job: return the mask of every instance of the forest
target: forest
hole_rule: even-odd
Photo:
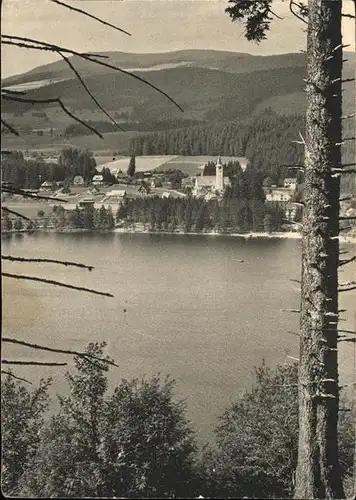
[[[267,177],[271,177],[277,184],[279,173],[279,166],[287,164],[292,165],[303,164],[303,149],[297,144],[293,142],[299,138],[298,132],[304,129],[304,118],[300,116],[280,116],[270,110],[266,111],[248,120],[197,125],[142,135],[131,140],[130,154],[141,155],[166,154],[189,155],[218,155],[247,157],[252,165]]]
[[[9,154],[3,155],[2,160],[2,181],[12,183],[15,187],[26,189],[38,189],[44,181],[56,182],[72,179],[78,174],[88,183],[96,172],[96,162],[91,151],[87,149],[79,149],[69,147],[62,150],[57,163],[46,163],[43,158],[39,157],[29,159],[25,159],[22,151],[13,151]]]
[[[238,198],[230,195],[230,190],[221,202],[213,199],[208,201],[203,199],[190,197],[177,199],[153,197],[133,199],[119,209],[117,215],[117,221],[128,227],[133,227],[137,224],[142,224],[146,229],[153,231],[206,232],[215,231],[221,233],[268,232],[281,231],[285,223],[284,212],[277,204],[265,204],[264,200],[255,197],[247,198]]]
[[[50,216],[46,216],[42,210],[39,210],[36,218],[25,220],[19,217],[13,220],[5,213],[1,221],[1,232],[21,231],[25,230],[31,233],[37,230],[41,227],[44,229],[55,229],[60,230],[75,229],[94,230],[103,231],[112,230],[115,225],[115,220],[111,208],[102,207],[98,209],[91,206],[80,209],[77,207],[72,211],[65,211],[61,205],[54,205],[53,212]]]

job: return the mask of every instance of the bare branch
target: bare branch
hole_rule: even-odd
[[[349,44],[340,44],[336,46],[333,50],[333,52],[336,52],[338,50],[349,47],[351,45]]]
[[[60,362],[48,362],[30,361],[16,360],[12,360],[2,359],[1,362],[2,364],[17,365],[25,365],[46,366],[65,366],[68,364],[64,362],[58,363]]]
[[[6,337],[2,337],[2,342],[5,342],[20,345],[31,348],[46,351],[57,353],[75,355],[84,358],[88,358],[93,359],[97,361],[104,362],[108,364],[113,366],[118,367],[118,365],[109,359],[101,358],[97,356],[93,355],[89,353],[71,350],[66,350],[62,349],[52,348],[36,344],[18,340]]]
[[[72,285],[59,282],[54,280],[50,280],[31,276],[20,275],[9,273],[2,273],[2,276],[15,279],[33,281],[40,282],[57,286],[71,289],[90,293],[98,295],[110,297],[115,297],[111,293],[101,292],[96,290],[83,287],[80,287]]]
[[[349,286],[356,285],[356,282],[354,281],[349,281],[347,282],[339,282],[339,286]]]
[[[98,58],[109,59],[109,56],[103,55],[104,54],[88,53],[80,53],[80,55],[87,56],[92,56]]]
[[[287,357],[295,361],[298,361],[299,363],[299,358],[288,355],[287,356]]]
[[[24,262],[47,263],[51,263],[58,264],[66,266],[72,266],[80,268],[87,269],[91,272],[94,268],[94,266],[88,266],[84,264],[68,261],[64,261],[52,259],[40,258],[33,258],[15,257],[8,255],[2,255],[0,259],[7,260],[14,262]]]
[[[349,259],[340,260],[338,266],[341,267],[352,262],[356,261],[356,256],[354,256]]]
[[[301,311],[298,309],[281,309],[281,312],[285,312],[298,313],[298,315]]]
[[[20,188],[6,187],[2,187],[2,192],[5,192],[11,194],[15,194],[20,195],[24,197],[39,199],[47,200],[51,200],[58,201],[66,203],[69,200],[67,200],[60,198],[38,195],[34,193],[29,193],[24,190]]]
[[[281,20],[285,19],[284,18],[278,15],[273,11],[271,11],[273,10],[269,8],[268,10],[272,15]]]
[[[32,382],[24,378],[19,377],[13,374],[12,372],[4,370],[1,370],[1,374],[4,374],[9,376],[15,379],[28,383],[32,385]]]
[[[31,219],[24,215],[18,212],[7,208],[8,207],[2,206],[1,205],[1,210],[3,210],[3,211],[17,216],[18,217],[25,219],[23,220],[31,221]]]
[[[308,24],[308,22],[302,17],[293,10],[293,5],[300,6],[297,4],[292,0],[290,0],[289,3],[289,9],[292,14],[297,18],[303,22],[303,23]]]
[[[355,113],[351,113],[351,114],[343,116],[341,116],[342,121],[344,119],[350,119],[354,117],[355,117]]]
[[[286,332],[295,336],[300,337],[300,334],[299,333],[288,330],[288,332]]]
[[[72,6],[58,0],[50,0],[51,2],[67,8],[70,10],[77,12],[93,19],[99,22],[104,25],[112,28],[125,34],[131,37],[131,33],[130,33],[125,30],[118,27],[91,14],[86,11],[83,10]]]
[[[356,290],[356,286],[350,286],[352,287],[338,289],[338,292],[347,292]]]
[[[17,95],[24,95],[27,93],[24,91],[17,91],[10,89],[2,88],[1,91],[2,93]]]
[[[68,58],[63,54],[59,52],[59,53],[74,73],[85,90],[90,97],[98,107],[111,121],[119,130],[124,131],[124,130],[115,120],[103,107],[95,97],[90,90],[79,73]],[[51,0],[54,1],[56,0]]]
[[[90,126],[89,124],[72,113],[68,109],[64,104],[60,98],[38,99],[25,98],[5,95],[4,94],[3,99],[13,101],[26,103],[37,104],[47,103],[48,104],[53,103],[57,103],[67,115],[90,130],[102,139],[104,138],[101,133],[97,131],[94,127]]]
[[[20,136],[20,134],[9,124],[3,119],[1,117],[1,124],[6,128],[12,133],[17,136]]]

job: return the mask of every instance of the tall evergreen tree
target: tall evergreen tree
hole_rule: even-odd
[[[133,154],[130,158],[129,165],[127,170],[127,174],[129,177],[133,177],[135,173],[136,169],[136,162],[135,157]]]
[[[340,145],[342,141],[341,132],[342,52],[341,21],[342,0],[309,0],[308,7],[292,0],[289,8],[303,21],[307,23],[307,101],[306,136],[302,141],[305,148],[305,203],[303,221],[303,237],[301,295],[299,385],[299,441],[295,496],[299,498],[342,498],[344,494],[338,458],[337,426],[338,422],[339,392],[337,358],[338,316],[339,214],[340,177],[342,171]],[[266,38],[272,20],[276,15],[272,10],[273,0],[229,0],[231,6],[226,10],[233,20],[244,21],[246,39],[259,42]]]

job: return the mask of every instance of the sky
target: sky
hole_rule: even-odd
[[[264,55],[297,52],[305,48],[306,39],[305,24],[295,18],[289,11],[287,0],[274,0],[274,11],[283,18],[274,20],[267,40],[258,45],[244,39],[242,25],[232,21],[224,11],[228,4],[228,0],[62,0],[67,3],[85,10],[130,32],[133,36],[128,36],[110,28],[104,26],[93,20],[46,0],[2,0],[2,33],[33,38],[75,49],[80,52],[116,51],[141,53],[154,52],[164,52],[185,49],[209,49],[245,52],[256,55]],[[2,78],[27,71],[37,66],[57,60],[55,55],[22,48],[11,47],[2,45],[2,56],[1,60]],[[346,50],[355,50],[355,21],[344,17],[343,26],[343,43],[352,45]],[[353,13],[353,0],[344,0],[344,12]]]

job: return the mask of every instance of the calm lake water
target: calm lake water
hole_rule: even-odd
[[[17,338],[61,348],[83,349],[89,341],[107,340],[109,353],[120,366],[110,370],[111,388],[120,379],[158,372],[169,373],[176,379],[176,394],[186,400],[189,417],[201,440],[210,439],[219,414],[242,391],[250,387],[254,377],[254,366],[260,365],[264,358],[269,366],[292,362],[288,356],[298,357],[298,338],[288,332],[298,330],[298,316],[280,310],[299,307],[299,292],[289,278],[299,278],[301,244],[299,240],[257,239],[246,240],[234,237],[214,236],[128,234],[68,234],[42,233],[31,235],[13,235],[2,240],[2,253],[16,256],[56,258],[75,261],[96,266],[92,272],[48,264],[30,264],[4,263],[4,271],[40,276],[113,293],[115,298],[107,298],[37,283],[3,279],[3,335],[10,334]],[[41,375],[54,376],[53,393],[66,389],[65,368],[21,368],[14,371],[35,381]],[[4,345],[3,356],[43,360],[63,360],[63,356]],[[342,345],[340,355],[341,381],[350,383],[354,376],[354,346]],[[348,309],[343,327],[353,329],[355,321],[355,294],[343,294],[341,307]],[[353,264],[340,276],[343,281],[349,279],[355,271]],[[355,245],[347,245],[346,249],[355,252]]]

